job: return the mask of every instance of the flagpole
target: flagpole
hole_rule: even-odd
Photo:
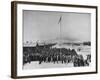
[[[60,21],[60,55],[61,53],[61,20]],[[62,17],[60,17],[61,18],[62,20]]]
[[[61,45],[61,37],[62,39],[61,35],[62,37],[61,32],[61,25],[62,21],[62,17],[61,15],[60,27],[60,47]]]
[[[60,44],[59,44],[61,47],[61,40],[62,36],[61,32],[62,28],[61,30],[62,23],[62,15],[60,15],[60,19],[59,19],[58,23],[60,27],[59,29],[61,29],[59,30],[60,34],[59,32],[60,38]],[[61,48],[60,50],[60,55],[61,53]]]
[[[59,32],[60,38],[59,36],[60,40],[60,44],[61,42],[61,28],[62,22],[61,24],[62,20],[62,16],[60,14],[60,18],[58,22],[60,29],[59,27]]]
[[[61,32],[62,20],[62,16],[60,16],[60,47],[61,45],[62,36]]]
[[[61,45],[61,37],[62,39],[61,35],[62,37],[61,32],[62,20],[62,16],[60,15],[59,23],[60,25],[60,29],[59,27],[60,31],[59,29],[60,33],[60,47]],[[60,50],[60,55],[61,53],[61,48]]]

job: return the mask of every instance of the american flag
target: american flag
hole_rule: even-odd
[[[61,21],[61,17],[62,19],[61,15],[60,18],[58,22],[58,25]]]

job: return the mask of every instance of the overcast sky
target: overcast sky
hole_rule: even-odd
[[[23,40],[24,42],[29,41],[37,41],[37,40],[41,41],[50,40],[54,40],[59,39],[60,35],[60,23],[58,23],[60,19],[60,16],[62,16],[61,21],[61,38],[66,41],[90,41],[91,37],[90,38],[91,34],[91,15],[86,13],[70,13],[68,12],[64,13],[58,12],[53,12],[37,11],[32,11],[24,10],[23,13]]]

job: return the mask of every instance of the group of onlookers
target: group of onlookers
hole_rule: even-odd
[[[31,61],[37,61],[40,63],[38,64],[47,63],[52,63],[56,64],[57,62],[57,64],[62,63],[62,64],[66,63],[64,64],[73,63],[73,66],[77,67],[78,66],[89,66],[89,65],[91,61],[91,55],[87,55],[87,59],[84,59],[82,55],[78,55],[76,51],[74,50],[76,49],[72,49],[58,48],[48,48],[38,49],[34,51],[30,51],[33,50],[28,48],[28,50],[25,50],[23,54],[23,64],[27,63],[31,63]]]

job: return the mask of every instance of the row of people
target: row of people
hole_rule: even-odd
[[[56,63],[60,62],[63,63],[67,63],[71,61],[71,56],[66,55],[68,56],[64,55],[60,55],[62,54],[58,55],[50,55],[46,56],[48,55],[43,55],[39,56],[39,64],[41,64],[43,62],[49,62],[50,63],[51,62]]]
[[[39,64],[46,63],[55,63],[53,64],[58,63],[56,64],[63,63],[61,64],[66,63],[67,63],[67,64],[71,62],[71,64],[72,62],[74,67],[81,66],[89,66],[89,64],[91,61],[91,60],[87,55],[87,59],[85,61],[82,55],[73,55],[75,56],[67,55],[37,55],[37,60],[38,58],[37,62],[38,60]],[[33,57],[29,55],[24,57],[25,59],[24,60],[24,64],[27,63],[31,63],[31,62],[34,57]],[[36,54],[35,57],[36,59]]]
[[[31,61],[39,61],[39,64],[42,64],[42,62],[47,62],[45,63],[49,62],[49,63],[51,62],[56,63],[60,63],[58,62],[62,63],[66,63],[73,62],[73,65],[76,66],[82,66],[89,65],[90,61],[91,61],[91,57],[88,55],[87,54],[87,58],[88,59],[84,60],[82,55],[78,55],[74,49],[70,50],[72,49],[68,49],[62,48],[61,49],[55,48],[42,48],[44,49],[39,49],[35,50],[35,54],[33,50],[33,52],[29,49],[25,51],[24,50],[23,59],[23,64],[27,63],[27,62],[31,63]]]

